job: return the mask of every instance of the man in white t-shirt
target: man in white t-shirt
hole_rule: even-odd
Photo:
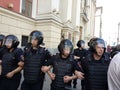
[[[114,56],[110,64],[108,71],[108,82],[109,90],[120,90],[120,45],[117,45],[116,48],[115,52],[117,52]]]

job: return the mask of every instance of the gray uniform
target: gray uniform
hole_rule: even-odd
[[[108,82],[109,90],[120,90],[120,52],[114,56],[110,64],[108,71]]]

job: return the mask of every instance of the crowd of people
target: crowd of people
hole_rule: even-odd
[[[73,90],[73,88],[76,88],[77,83],[77,79],[81,79],[81,86],[77,87],[81,90],[120,90],[120,82],[119,84],[120,78],[120,52],[120,45],[115,46],[113,49],[110,49],[110,45],[107,49],[105,43],[104,39],[98,38],[92,38],[88,43],[89,48],[85,50],[85,41],[83,40],[79,40],[76,44],[78,48],[74,49],[73,44],[69,39],[64,39],[59,43],[58,48],[59,53],[56,53],[56,55],[51,55],[49,51],[44,46],[43,48],[44,43],[43,42],[44,38],[42,32],[35,30],[30,33],[29,37],[28,42],[24,49],[18,48],[19,42],[17,36],[13,35],[9,35],[5,36],[1,34],[0,37],[0,90],[18,90],[19,84],[20,86],[21,76],[21,72],[23,69],[23,74],[24,80],[23,80],[21,85],[20,90],[43,90],[43,86],[44,82],[45,74],[48,74],[51,80],[50,90]]]

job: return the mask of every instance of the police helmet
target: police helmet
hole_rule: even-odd
[[[79,40],[77,43],[77,47],[81,47],[86,43],[82,40]]]
[[[7,44],[11,44],[11,48],[16,48],[19,44],[18,38],[14,35],[7,35],[5,38],[4,43],[5,47]]]
[[[66,48],[70,49],[70,53],[72,53],[73,49],[73,45],[71,41],[69,39],[65,39],[63,40],[62,40],[58,46],[58,49],[60,53],[64,53],[63,52]]]
[[[100,47],[104,48],[104,52],[106,49],[105,41],[103,39],[99,38],[94,38],[96,39],[92,40],[92,42],[90,46],[90,49],[95,52],[96,50],[96,45],[98,45]]]
[[[41,31],[34,30],[36,31],[32,31],[29,36],[28,43],[32,43],[30,42],[34,39],[37,39],[38,41],[38,45],[42,44],[43,42],[43,35]]]

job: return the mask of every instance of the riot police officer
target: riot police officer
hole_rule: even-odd
[[[46,59],[50,58],[50,53],[43,48],[39,45],[43,43],[43,35],[40,31],[36,30],[34,31],[33,31],[30,33],[28,42],[29,44],[25,47],[24,51],[25,49],[24,54],[24,67],[23,72],[24,80],[21,86],[21,90],[42,90],[44,77],[44,73],[41,71],[41,67],[45,65]]]
[[[85,45],[85,42],[83,40],[79,40],[77,43],[77,47],[79,47],[75,49],[74,52],[75,59],[77,59],[80,64],[81,62],[81,61],[88,53],[86,49],[84,49]],[[75,89],[77,84],[77,80],[76,78],[73,82],[73,86]],[[81,84],[83,88],[83,85],[84,81],[81,81]],[[82,88],[82,90],[83,90],[83,89]]]
[[[106,49],[104,40],[99,38],[97,38],[93,40],[92,46],[90,46],[90,49],[92,53],[85,57],[85,58],[81,63],[83,71],[84,69],[84,74],[80,72],[78,74],[76,71],[76,75],[80,78],[83,79],[83,77],[85,82],[84,83],[85,87],[84,90],[108,90],[107,78],[107,74],[108,68],[110,62],[110,58],[106,52],[105,54],[105,51]]]
[[[19,86],[21,77],[21,73],[20,72],[22,69],[24,63],[23,62],[23,51],[19,48],[16,47],[20,44],[19,43],[18,38],[14,35],[7,35],[5,38],[4,42],[4,46],[5,46],[3,50],[1,52],[3,53],[2,60],[2,80],[0,90],[17,90]],[[19,64],[20,63],[22,64]]]
[[[77,43],[77,47],[79,47],[74,50],[75,59],[79,59],[77,60],[81,61],[81,59],[87,55],[87,50],[85,48],[85,42],[83,40],[79,40]]]
[[[0,52],[2,49],[2,47],[3,41],[5,37],[3,34],[0,34]],[[2,55],[3,57],[2,53],[0,53],[0,86],[1,84],[1,68],[2,70],[1,66],[2,60]]]
[[[74,75],[73,74],[76,69],[76,65],[77,65],[73,55],[71,55],[73,48],[72,42],[70,40],[66,39],[64,40],[62,40],[58,46],[58,49],[60,53],[58,54],[57,54],[50,59],[52,60],[48,60],[48,66],[43,67],[42,69],[44,72],[48,72],[48,74],[50,77],[52,81],[51,86],[51,90],[69,90],[73,89],[71,87],[71,82],[72,80],[78,78]],[[53,68],[53,72],[51,72],[49,71],[52,66]]]

